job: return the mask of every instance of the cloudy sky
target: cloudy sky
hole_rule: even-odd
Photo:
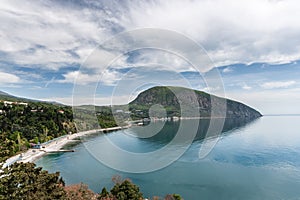
[[[209,0],[187,1],[180,0],[134,1],[96,1],[80,0],[52,1],[0,0],[0,90],[19,96],[47,100],[53,100],[68,104],[94,103],[99,104],[126,103],[140,91],[154,85],[177,85],[186,86],[216,94],[223,90],[226,97],[241,101],[259,110],[264,114],[300,114],[300,88],[300,3],[296,0],[251,0],[247,1],[225,0]],[[139,46],[155,46],[156,48],[134,48],[135,40],[127,35],[118,40],[113,39],[126,31],[142,30],[143,44]],[[220,75],[218,84],[211,84],[204,77],[216,69]],[[200,53],[187,44],[190,40],[197,43],[201,49]],[[203,65],[200,70],[191,63],[190,59]],[[172,47],[181,49],[185,54],[172,51]],[[161,29],[165,29],[172,34],[161,34]],[[93,101],[84,91],[95,95]],[[143,30],[158,30],[155,34],[143,31]],[[173,44],[167,43],[173,40]],[[111,61],[108,67],[107,61]]]

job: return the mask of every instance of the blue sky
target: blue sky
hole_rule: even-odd
[[[179,0],[135,1],[90,1],[86,0],[50,1],[29,1],[1,0],[0,7],[0,90],[19,96],[44,100],[53,100],[72,105],[74,92],[74,82],[85,91],[92,91],[95,97],[92,101],[84,93],[74,101],[79,104],[94,103],[99,104],[126,103],[132,99],[142,90],[155,85],[177,85],[186,86],[216,94],[218,89],[207,85],[203,76],[215,68],[219,70],[226,97],[241,101],[259,110],[264,114],[300,114],[300,88],[299,82],[300,68],[300,3],[295,0],[254,0],[250,1],[220,0],[183,1]],[[185,36],[199,44],[204,50],[213,65],[205,67],[200,73],[194,70],[188,62],[177,55],[156,49],[141,49],[128,52],[120,57],[100,45],[114,36],[124,32],[143,28],[166,29]],[[110,67],[101,67],[103,58],[115,60]],[[195,57],[193,51],[177,40],[173,41]],[[90,55],[96,51],[100,52],[96,58]]]

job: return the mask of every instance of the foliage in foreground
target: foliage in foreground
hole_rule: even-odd
[[[101,200],[142,200],[144,199],[143,195],[140,191],[138,186],[132,183],[129,179],[125,179],[124,181],[121,181],[121,179],[118,175],[117,177],[113,177],[113,180],[115,183],[114,187],[108,192],[106,188],[104,187],[99,195],[98,199]],[[176,194],[168,194],[163,198],[157,197],[153,197],[153,200],[183,200],[180,195]]]
[[[0,174],[0,200],[10,200],[8,199],[21,200],[50,200],[54,199],[59,200],[140,200],[144,199],[142,194],[138,186],[134,184],[128,179],[121,181],[121,178],[112,178],[115,184],[109,193],[106,188],[103,188],[101,193],[97,194],[88,188],[88,186],[82,183],[68,186],[64,186],[64,182],[58,172],[54,173],[49,173],[40,167],[36,167],[35,163],[16,163],[8,168],[5,168]],[[168,200],[182,200],[181,195],[174,194],[172,195],[167,195],[165,198],[153,197],[153,200],[159,200],[163,199]]]
[[[93,191],[89,189],[87,185],[82,183],[77,184],[71,185],[65,187],[65,189],[67,196],[67,200],[97,200],[97,198],[99,195],[94,193]]]
[[[0,199],[15,199],[13,200],[23,199],[38,200],[43,199],[47,200],[58,199],[65,199],[66,195],[64,188],[64,181],[60,177],[58,172],[51,174],[44,170],[40,167],[35,167],[35,163],[16,163],[9,168],[5,168],[0,174]]]
[[[101,193],[98,199],[103,200],[116,200],[114,199],[121,200],[125,200],[129,199],[134,200],[139,200],[143,199],[143,195],[142,194],[139,190],[139,187],[132,183],[128,180],[125,180],[121,183],[116,183],[114,187],[111,190],[109,194],[106,189],[107,188],[103,188]]]

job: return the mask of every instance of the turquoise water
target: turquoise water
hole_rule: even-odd
[[[89,152],[96,154],[100,151],[107,151],[107,156],[114,157],[108,149],[101,148],[106,141],[105,136],[101,135],[87,138],[84,142],[68,148],[75,149],[76,153],[65,153],[48,155],[38,160],[36,164],[51,172],[59,171],[67,184],[83,182],[88,184],[90,188],[97,192],[101,191],[102,187],[111,188],[113,184],[111,180],[114,175],[119,175],[125,178],[129,178],[139,186],[145,197],[160,196],[162,197],[169,193],[179,193],[185,200],[215,199],[300,199],[300,116],[266,116],[246,124],[242,121],[227,121],[222,136],[209,154],[204,159],[199,159],[198,155],[209,121],[202,120],[195,140],[187,151],[180,158],[170,165],[157,171],[146,173],[125,173],[111,169],[93,157]],[[168,122],[160,132],[154,136],[147,139],[132,136],[131,134],[138,135],[145,133],[157,132],[158,128],[162,126],[161,122],[144,127],[136,127],[132,129],[119,131],[106,135],[109,140],[120,148],[137,153],[153,151],[163,147],[174,138],[180,122]],[[185,125],[186,133],[189,134],[189,121],[182,121]],[[154,159],[166,159],[169,155],[161,155]],[[173,147],[175,151],[181,148],[181,144],[177,144]]]

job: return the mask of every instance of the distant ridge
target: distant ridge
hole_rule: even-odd
[[[0,92],[0,96],[13,96],[5,92],[1,91]]]
[[[63,105],[63,104],[53,101],[44,101],[35,99],[31,99],[22,97],[19,97],[15,96],[3,91],[0,91],[0,100],[8,101],[21,102],[21,101],[24,102],[40,102],[52,104],[57,105]]]
[[[16,101],[18,101],[22,100],[22,98],[14,96],[6,92],[2,91],[0,91],[0,100]]]
[[[156,86],[142,92],[131,102],[128,104],[132,119],[141,119],[149,117],[149,111],[150,107],[157,104],[163,106],[167,112],[167,117],[181,117],[181,106],[183,106],[186,112],[184,117],[194,117],[193,114],[189,115],[189,113],[194,113],[195,108],[191,102],[191,98],[190,94],[194,94],[196,96],[199,106],[200,117],[211,117],[212,108],[211,101],[211,97],[214,97],[217,101],[221,101],[226,103],[226,118],[240,118],[255,119],[260,117],[263,115],[261,113],[251,107],[239,102],[211,95],[205,92],[182,87],[166,86]],[[28,102],[39,102],[52,104],[57,105],[65,105],[60,103],[54,102],[37,100],[19,97],[14,96],[3,91],[0,91],[0,100],[14,101],[21,102],[19,101]],[[217,111],[213,117],[224,116],[224,113],[218,113],[218,108]],[[108,106],[97,106],[98,110],[100,110],[106,107]],[[83,105],[77,107],[79,108],[92,107]],[[181,97],[180,104],[177,98],[178,94]],[[124,105],[115,107],[118,108],[123,109]],[[176,90],[177,96],[172,92]]]

